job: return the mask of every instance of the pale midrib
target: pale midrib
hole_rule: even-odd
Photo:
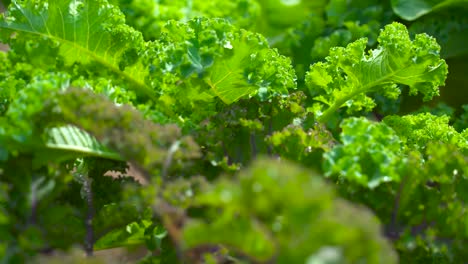
[[[394,72],[383,77],[371,83],[364,86],[353,93],[351,93],[352,96],[356,96],[354,95],[361,93],[369,92],[371,88],[383,83],[385,80],[394,76],[396,76],[401,72],[405,70],[411,66],[411,64],[407,66],[395,71]],[[426,73],[422,73],[422,74],[408,76],[408,77],[405,78],[408,79],[414,78],[418,76],[424,75]],[[403,79],[402,77],[399,78]]]
[[[225,103],[228,104],[230,104],[234,101],[229,100],[222,95],[218,89],[218,84],[225,80],[227,78],[231,75],[235,73],[235,71],[230,70],[228,66],[226,66],[228,69],[228,73],[216,82],[214,84],[211,80],[211,75],[208,83],[209,85],[217,96]],[[236,97],[235,101],[237,99]]]
[[[151,91],[150,87],[136,79],[131,76],[123,71],[122,71],[113,65],[108,63],[106,60],[95,54],[89,50],[71,41],[53,35],[49,35],[35,31],[26,30],[26,29],[7,26],[7,27],[0,25],[0,28],[2,28],[19,31],[52,39],[66,44],[78,49],[105,67],[108,68],[115,73],[121,75],[125,79],[138,86],[140,90],[152,99],[156,99],[154,94]]]
[[[370,91],[371,88],[376,86],[380,84],[386,80],[392,77],[397,75],[401,72],[407,69],[411,65],[404,67],[403,67],[398,70],[394,71],[393,71],[389,74],[385,75],[382,77],[357,89],[353,92],[349,94],[337,99],[333,105],[324,112],[322,116],[319,117],[319,120],[323,122],[327,119],[330,114],[341,107],[344,103],[352,98],[358,94],[362,93],[366,93]]]
[[[380,84],[385,80],[397,75],[404,70],[405,70],[411,66],[411,64],[407,65],[404,66],[406,67],[400,67],[400,69],[395,71],[393,71],[389,74],[385,75],[377,80],[366,85],[359,89],[358,88],[356,93],[352,93],[353,95],[353,96],[360,93],[368,92],[370,89],[370,88],[374,87],[379,84]]]
[[[211,89],[215,94],[217,96],[226,104],[228,104],[228,105],[232,103],[233,102],[228,101],[225,97],[220,94],[215,84],[212,83],[211,80],[208,80],[208,84],[211,88]]]
[[[376,86],[380,84],[386,80],[392,77],[397,75],[398,73],[402,71],[403,70],[398,70],[393,73],[385,76],[376,80],[376,81],[370,83],[358,89],[353,93],[349,94],[352,96],[350,97],[353,97],[358,94],[363,93],[369,92],[371,88]]]

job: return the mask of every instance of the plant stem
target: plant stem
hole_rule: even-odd
[[[329,108],[320,116],[318,117],[318,121],[324,123],[329,120],[329,119],[345,102],[351,98],[352,98],[353,94],[349,96],[343,97],[335,101],[335,103]]]
[[[318,117],[318,121],[322,122],[323,123],[329,120],[329,119],[343,104],[357,95],[363,93],[367,93],[373,91],[373,88],[377,86],[377,85],[384,84],[386,79],[390,78],[391,74],[383,77],[355,90],[355,91],[341,97],[336,100],[331,107],[326,110],[325,111],[322,115]]]
[[[271,113],[270,116],[268,124],[268,128],[267,137],[264,138],[267,138],[269,136],[271,136],[273,132],[273,120],[271,116]],[[273,152],[273,148],[271,143],[268,143],[267,146],[267,154],[270,156],[272,156]]]
[[[255,133],[253,132],[251,133],[250,134],[250,141],[251,151],[252,157],[250,158],[255,159],[257,155],[257,148],[256,144]]]
[[[85,247],[86,255],[89,257],[93,256],[94,234],[93,228],[94,206],[93,200],[92,185],[92,181],[93,180],[88,177],[86,177],[83,183],[83,187],[86,194],[87,211],[86,222],[86,234]]]
[[[38,204],[37,195],[35,183],[33,182],[31,186],[31,206],[30,213],[29,222],[31,225],[35,225],[36,224],[37,216],[37,206]]]
[[[180,141],[175,141],[170,147],[167,153],[167,156],[163,165],[161,175],[163,185],[167,177],[168,171],[172,163],[174,153],[178,150],[179,150],[180,145]]]
[[[392,213],[390,226],[388,230],[387,235],[392,239],[396,240],[399,238],[398,229],[398,215],[400,207],[400,202],[403,189],[405,184],[406,177],[405,175],[399,185],[399,188],[395,197],[393,210]]]
[[[221,144],[223,151],[224,156],[227,158],[227,163],[228,165],[232,165],[232,159],[228,152],[228,151],[224,143],[224,141],[221,141]]]

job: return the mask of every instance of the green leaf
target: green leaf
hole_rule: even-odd
[[[194,206],[204,208],[205,214],[196,219],[189,219],[183,229],[184,247],[188,249],[220,244],[235,252],[241,252],[254,262],[267,262],[273,258],[279,263],[303,263],[312,255],[325,245],[334,245],[342,250],[346,263],[355,263],[362,261],[369,263],[396,263],[396,259],[386,240],[381,236],[379,224],[369,211],[352,206],[347,202],[336,197],[334,189],[317,174],[283,160],[279,162],[274,160],[259,159],[236,177],[222,177],[211,186],[207,185],[194,199]]]
[[[67,66],[75,63],[88,64],[92,62],[96,62],[113,72],[129,83],[131,88],[146,96],[154,97],[153,91],[145,84],[144,79],[147,74],[140,63],[129,64],[125,58],[129,54],[137,52],[144,44],[141,34],[125,24],[125,18],[118,8],[110,4],[105,0],[66,0],[62,1],[32,0],[20,1],[14,0],[10,5],[6,15],[0,21],[0,28],[10,33],[10,38],[31,37],[35,41],[40,43],[43,39],[50,39],[59,46],[59,53]]]
[[[200,157],[200,151],[198,146],[190,136],[182,137],[180,130],[176,125],[160,125],[145,119],[142,114],[129,105],[116,106],[113,102],[102,96],[93,93],[84,89],[70,88],[66,92],[62,93],[58,99],[58,103],[62,116],[66,123],[75,125],[94,136],[101,142],[110,148],[117,151],[124,159],[139,165],[141,168],[151,172],[156,169],[159,169],[161,164],[166,160],[170,147],[170,154],[179,159],[192,159]]]
[[[253,85],[248,83],[244,75],[245,65],[249,63],[249,57],[251,53],[250,47],[244,43],[237,43],[233,47],[234,53],[231,58],[217,60],[215,64],[212,67],[210,75],[207,79],[207,82],[215,94],[224,102],[228,104],[235,102],[241,98],[254,92],[257,88]]]
[[[264,234],[264,231],[260,225],[253,220],[242,218],[235,221],[231,221],[222,217],[209,224],[207,224],[201,221],[191,221],[184,229],[184,247],[190,248],[206,244],[225,244],[262,260],[267,259],[273,255],[274,251],[274,246],[270,238]]]
[[[381,32],[378,39],[379,44],[377,48],[365,53],[367,39],[361,39],[349,44],[346,48],[338,47],[332,49],[325,62],[320,62],[313,65],[306,77],[306,82],[315,100],[322,103],[316,103],[315,109],[319,109],[316,113],[321,121],[326,121],[341,107],[348,106],[348,113],[364,110],[368,111],[375,107],[374,101],[365,94],[372,92],[380,93],[389,98],[394,99],[401,93],[397,85],[407,85],[410,89],[410,94],[420,93],[424,95],[424,99],[428,100],[439,93],[438,87],[444,84],[447,73],[447,65],[439,56],[440,47],[433,38],[425,34],[418,34],[412,42],[409,36],[406,27],[398,23],[389,24]]]
[[[401,163],[404,159],[401,156],[401,144],[400,140],[396,134],[390,127],[383,123],[374,123],[362,117],[360,118],[349,118],[344,120],[341,125],[342,131],[340,138],[342,143],[334,147],[331,151],[324,153],[324,161],[323,165],[326,176],[336,175],[347,180],[367,187],[372,189],[385,182],[396,181],[400,181],[400,175]]]
[[[182,0],[160,1],[145,0],[118,0],[121,9],[125,14],[128,24],[143,33],[146,40],[155,40],[159,38],[163,27],[169,20],[180,21],[186,21],[196,17],[217,18],[223,18],[227,20],[232,24],[241,28],[249,29],[255,28],[260,11],[260,7],[256,0],[233,0],[229,1],[221,0],[213,0],[209,1],[201,0],[194,0],[190,1]]]
[[[11,90],[11,101],[4,116],[0,117],[0,141],[3,140],[2,144],[8,148],[11,143],[11,148],[22,149],[26,149],[43,144],[40,137],[46,125],[51,122],[46,113],[50,111],[49,106],[55,103],[56,96],[58,91],[66,89],[69,85],[69,75],[61,73],[52,73],[42,74],[36,73],[34,77],[27,85],[17,92]]]
[[[323,0],[310,1],[292,0],[258,0],[264,12],[264,16],[265,22],[271,28],[267,28],[268,31],[278,31],[278,28],[287,28],[299,24],[308,18],[309,14],[317,14],[325,8],[327,1]]]
[[[47,136],[46,147],[51,150],[60,150],[66,152],[75,152],[80,154],[84,156],[90,156],[123,161],[122,157],[118,153],[111,150],[106,147],[100,143],[96,139],[77,127],[69,125],[66,126],[56,127],[50,129],[46,132]]]
[[[173,116],[175,122],[180,122],[180,117],[196,122],[206,119],[209,115],[214,115],[220,102],[230,104],[242,99],[258,96],[263,100],[267,100],[276,95],[286,95],[288,91],[296,88],[296,77],[289,58],[280,55],[277,50],[269,48],[267,40],[259,34],[236,28],[223,19],[196,18],[185,22],[169,21],[162,29],[162,34],[157,41],[149,43],[147,55],[153,68],[152,73],[149,77],[152,86],[157,87],[161,96],[156,107],[169,116]]]
[[[108,233],[102,237],[98,239],[94,245],[94,250],[100,250],[112,248],[129,246],[136,245],[143,245],[148,242],[148,239],[156,240],[151,242],[152,243],[160,244],[162,239],[165,237],[167,232],[163,229],[152,226],[152,221],[144,220],[140,222],[133,222],[122,228],[114,230]]]
[[[409,29],[411,33],[426,33],[436,38],[442,49],[441,52],[441,56],[446,59],[459,56],[468,55],[468,46],[464,43],[468,43],[468,18],[466,15],[468,8],[460,8],[455,10],[451,9],[425,16],[413,22]],[[450,72],[453,76],[453,71]]]
[[[383,119],[384,123],[391,127],[396,132],[403,142],[412,147],[419,149],[424,149],[429,142],[437,142],[450,143],[457,146],[461,149],[468,149],[468,139],[463,137],[463,134],[458,133],[453,127],[449,125],[450,117],[445,115],[441,116],[436,116],[429,113],[423,113],[419,114],[402,116],[388,116]]]
[[[306,130],[300,126],[292,125],[287,126],[282,130],[273,132],[273,134],[266,139],[273,146],[275,151],[283,157],[291,160],[302,161],[315,158],[316,156],[314,155],[317,150],[322,150],[329,151],[332,147],[335,141],[330,132],[326,130],[324,126],[318,123],[312,128]]]
[[[395,13],[403,19],[411,21],[416,19],[424,15],[444,8],[462,6],[467,6],[468,2],[467,0],[447,0],[443,1],[433,0],[391,0],[392,6]]]
[[[465,132],[468,136],[468,104],[466,104],[461,107],[463,111],[461,114],[454,123],[454,126],[458,131],[465,130]]]

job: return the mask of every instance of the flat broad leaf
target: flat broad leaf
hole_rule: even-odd
[[[468,5],[467,8],[460,8],[456,10],[451,9],[443,12],[440,12],[423,17],[413,22],[409,28],[410,34],[421,33],[423,32],[436,38],[441,47],[441,56],[445,59],[467,55],[468,53],[468,47],[466,44],[468,41],[468,17],[466,14],[468,9]],[[453,77],[454,73],[453,63],[452,62],[450,73],[455,80],[458,77]]]
[[[445,8],[454,7],[462,5],[468,6],[468,0],[447,0],[443,1],[433,0],[391,0],[392,6],[395,13],[403,19],[411,21],[416,19],[426,14]]]

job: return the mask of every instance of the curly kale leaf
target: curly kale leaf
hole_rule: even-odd
[[[324,170],[326,176],[337,175],[347,180],[370,188],[374,188],[384,182],[395,181],[400,181],[400,171],[402,164],[402,145],[401,141],[395,132],[390,127],[383,123],[374,123],[362,117],[360,118],[349,118],[344,120],[341,124],[342,131],[341,136],[341,144],[335,146],[331,151],[324,153]]]
[[[372,46],[376,43],[379,28],[391,21],[391,11],[387,4],[380,1],[373,0],[357,1],[353,0],[349,1],[337,0],[331,0],[327,6],[326,10],[327,22],[328,28],[323,33],[327,35],[315,38],[311,53],[312,59],[317,60],[323,59],[329,55],[329,51],[332,47],[341,46],[345,46],[351,42],[364,37],[369,38],[368,47]]]
[[[12,61],[8,53],[2,52],[0,50],[0,116],[5,115],[8,109],[10,104],[16,97],[17,92],[26,87],[33,77],[31,76],[37,76],[42,74],[42,71],[39,69],[34,69],[31,65],[23,63]]]
[[[406,252],[399,256],[407,258],[406,254],[415,253],[413,242],[417,241],[418,247],[425,248],[423,252],[427,255],[436,254],[442,257],[439,250],[443,248],[452,261],[446,263],[454,263],[463,262],[466,258],[466,244],[468,237],[468,227],[467,223],[468,217],[467,205],[468,197],[466,190],[468,186],[468,156],[457,147],[451,144],[436,142],[430,142],[420,154],[409,156],[407,168],[400,188],[398,222],[405,230],[400,233],[401,237],[395,246]],[[421,163],[421,156],[427,157]],[[416,259],[412,255],[410,259]]]
[[[112,102],[100,95],[95,95],[91,91],[82,89],[70,88],[59,96],[58,103],[61,114],[65,122],[72,124],[86,131],[97,138],[100,142],[106,145],[111,149],[117,151],[124,159],[132,162],[146,172],[153,173],[157,169],[169,158],[178,162],[184,159],[192,159],[200,157],[199,148],[191,137],[182,137],[180,130],[176,125],[159,125],[144,119],[140,112],[127,105],[117,106]]]
[[[237,101],[242,97],[258,95],[263,100],[269,99],[273,95],[287,95],[289,89],[295,89],[295,76],[290,63],[289,59],[278,54],[277,50],[269,49],[263,45],[266,43],[257,35],[249,36],[249,33],[241,31],[241,39],[231,43],[232,47],[232,55],[225,59],[217,60],[213,65],[210,74],[206,79],[212,90],[220,99],[228,105]],[[257,49],[252,50],[255,46]]]
[[[77,63],[87,65],[91,63],[97,63],[106,69],[112,72],[129,83],[129,88],[146,96],[154,97],[153,91],[144,83],[147,72],[137,60],[135,56],[145,44],[141,33],[126,25],[124,16],[117,7],[110,4],[105,0],[90,1],[86,0],[76,1],[69,0],[63,1],[50,1],[44,0],[38,1],[29,0],[25,1],[12,1],[5,16],[1,16],[0,27],[3,32],[3,37],[7,43],[14,43],[17,39],[24,40],[30,40],[38,45],[37,52],[41,52],[41,49],[50,49],[51,45],[57,48],[59,57],[65,65],[71,65]]]
[[[267,138],[267,140],[272,146],[274,151],[283,157],[291,160],[302,161],[308,161],[313,164],[317,157],[316,152],[319,151],[330,151],[335,143],[335,141],[330,132],[326,130],[322,124],[317,123],[313,127],[306,130],[301,126],[292,124],[287,126],[281,130],[273,132],[272,135]]]
[[[313,46],[311,50],[311,55],[312,59],[316,60],[320,60],[328,56],[331,48],[339,46],[344,46],[351,42],[359,39],[365,37],[369,38],[368,46],[374,45],[377,38],[377,33],[380,26],[376,21],[372,21],[368,24],[363,24],[362,26],[359,22],[351,21],[347,21],[343,23],[343,28],[339,28],[335,30],[330,34],[326,36],[316,38]]]
[[[19,91],[15,93],[4,116],[0,117],[0,141],[7,146],[11,144],[17,147],[30,147],[36,145],[41,144],[39,135],[51,120],[46,118],[44,102],[48,100],[55,101],[55,96],[59,91],[67,88],[69,84],[69,76],[62,73],[52,73],[50,74],[36,75],[31,82]]]
[[[13,72],[11,62],[7,58],[6,53],[0,51],[0,87],[3,87],[0,91],[0,116],[3,116],[7,110],[13,93],[15,92],[15,84],[11,84],[11,80],[15,78],[10,78],[10,80],[6,79],[10,76],[12,70]]]
[[[110,150],[91,136],[76,127],[65,124],[55,115],[56,107],[58,102],[59,92],[68,88],[70,82],[69,76],[63,73],[48,74],[36,75],[27,86],[16,92],[13,93],[4,116],[0,116],[0,142],[4,150],[17,155],[18,153],[30,153],[34,158],[34,165],[42,165],[54,160],[58,163],[64,160],[72,160],[78,157],[92,156],[116,160],[122,160],[118,153]],[[12,78],[9,80],[16,80]]]
[[[420,93],[424,95],[424,99],[428,100],[439,93],[438,87],[444,84],[447,72],[447,65],[439,56],[440,47],[433,38],[425,34],[418,34],[412,42],[409,36],[406,27],[398,23],[393,23],[385,27],[380,34],[378,40],[378,47],[366,53],[365,51],[367,40],[361,39],[350,44],[345,48],[339,47],[332,49],[325,62],[320,62],[313,65],[307,75],[306,82],[315,101],[321,102],[315,104],[314,108],[319,120],[326,121],[339,109],[344,106],[348,107],[348,112],[352,112],[364,110],[370,111],[375,105],[374,101],[365,94],[372,92],[378,92],[389,98],[397,98],[401,92],[397,84],[410,86],[410,94]]]
[[[449,116],[437,116],[427,113],[413,115],[401,116],[387,116],[382,123],[374,123],[364,118],[347,118],[342,123],[341,144],[336,146],[331,151],[324,153],[324,169],[327,176],[338,175],[350,181],[372,188],[377,186],[383,182],[392,181],[399,182],[403,172],[408,169],[408,159],[416,153],[420,162],[424,163],[425,157],[420,156],[429,144],[450,144],[458,147],[462,151],[468,147],[468,132],[459,133],[449,124]]]
[[[257,20],[260,14],[260,5],[254,0],[235,0],[231,1],[217,0],[212,1],[196,0],[191,1],[181,0],[164,0],[160,1],[146,0],[116,0],[119,6],[126,17],[129,25],[142,32],[143,36],[148,40],[155,40],[159,38],[163,27],[169,20],[186,21],[196,17],[219,18],[224,18],[234,25],[241,28],[250,29],[254,28]]]
[[[247,169],[243,171],[234,179],[225,177],[204,188],[200,194],[194,197],[194,206],[206,208],[206,215],[202,218],[189,219],[183,229],[183,247],[189,249],[221,244],[236,253],[240,252],[255,262],[266,262],[274,258],[279,263],[302,263],[313,257],[318,258],[325,245],[333,245],[340,254],[340,263],[353,263],[361,261],[372,263],[396,263],[396,257],[386,240],[381,237],[380,225],[368,210],[356,207],[337,197],[335,191],[318,175],[310,171],[285,161],[280,162],[266,159],[259,159]],[[341,232],[348,234],[344,237]]]
[[[274,49],[270,49],[265,38],[258,34],[235,28],[224,19],[214,19],[199,18],[184,22],[169,21],[163,29],[160,39],[150,44],[146,56],[152,72],[150,79],[151,85],[159,88],[160,97],[158,109],[173,116],[178,113],[177,117],[191,117],[193,121],[202,120],[216,112],[217,98],[226,104],[231,104],[241,99],[256,96],[266,100],[275,95],[282,95],[287,94],[288,90],[296,88],[295,75],[289,59],[281,55]],[[204,107],[200,108],[201,103]]]
[[[3,39],[14,46],[15,52],[27,59],[30,55],[45,64],[46,58],[34,56],[44,50],[48,50],[47,54],[58,59],[52,63],[61,71],[73,71],[72,77],[80,79],[82,84],[90,74],[92,79],[107,77],[127,90],[131,91],[128,96],[122,96],[127,100],[133,98],[132,92],[148,97],[161,104],[157,110],[177,120],[195,112],[192,108],[203,102],[207,107],[198,114],[198,119],[206,119],[206,112],[213,112],[216,97],[229,104],[245,97],[259,95],[266,99],[270,94],[287,93],[288,89],[295,88],[295,76],[288,58],[282,56],[275,50],[269,48],[266,39],[257,34],[235,28],[225,19],[195,19],[185,22],[172,21],[162,28],[158,40],[154,42],[144,42],[141,33],[126,25],[124,17],[118,8],[110,4],[106,0],[92,1],[34,1],[13,1],[6,14],[0,21]],[[28,44],[35,51],[33,55],[25,51]]]
[[[454,127],[458,130],[456,131],[460,131],[464,130],[467,131],[468,125],[468,104],[464,104],[466,105],[462,105],[462,112],[459,117],[455,120],[454,125]],[[464,132],[467,134],[468,134],[468,132]]]
[[[456,129],[449,125],[450,117],[445,115],[441,116],[436,116],[429,113],[421,113],[421,114],[401,116],[388,116],[382,121],[393,129],[404,143],[411,147],[419,149],[425,148],[428,143],[432,141],[436,142],[449,143],[457,146],[462,149],[468,149],[468,138],[463,136],[463,134],[457,132]]]

